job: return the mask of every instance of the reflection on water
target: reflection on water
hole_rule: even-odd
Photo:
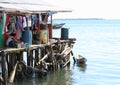
[[[33,76],[33,78],[31,79],[26,79],[22,81],[15,81],[15,83],[13,84],[18,85],[75,85],[71,83],[73,83],[72,78],[73,77],[74,77],[73,73],[74,74],[73,72],[76,67],[78,68],[78,71],[85,72],[87,66],[79,66],[76,64],[71,64],[71,66],[65,67],[65,68],[50,72],[48,74],[46,77],[40,78]],[[78,73],[80,72],[75,72]]]
[[[79,66],[80,71],[85,72],[87,68],[87,65],[81,65],[77,64],[78,68]]]
[[[36,77],[38,78],[34,77],[31,79],[26,79],[23,81],[15,81],[15,85],[70,85],[70,76],[71,74],[70,67],[65,67],[65,68],[58,70],[47,73],[49,74],[45,77],[41,78]]]

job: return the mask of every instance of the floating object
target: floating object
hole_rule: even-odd
[[[86,63],[87,59],[84,57],[80,55],[78,55],[77,62],[77,64],[82,65],[86,65]]]
[[[64,24],[65,26],[65,23],[61,23],[59,24],[55,24],[53,25],[53,29],[59,29],[63,27]]]

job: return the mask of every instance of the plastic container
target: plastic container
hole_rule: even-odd
[[[68,33],[68,28],[61,28],[61,40],[68,40],[69,32]]]
[[[26,30],[22,32],[22,41],[25,43],[29,43],[27,44],[32,45],[32,32],[30,30]]]
[[[47,44],[48,42],[48,30],[46,29],[42,30],[40,30],[40,34],[39,37],[41,44]]]

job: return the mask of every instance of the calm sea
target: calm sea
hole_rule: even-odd
[[[73,64],[73,60],[71,58],[71,62],[70,67],[67,67],[63,69],[55,71],[56,72],[51,72],[45,77],[41,79],[37,78],[30,79],[26,79],[26,80],[22,82],[20,81],[15,82],[15,85],[120,85],[120,20],[81,20],[77,19],[79,20],[55,20],[54,23],[66,23],[64,27],[67,27],[69,30],[69,37],[72,38],[76,38],[77,40],[73,48],[73,52],[76,59],[79,54],[86,58],[87,60],[87,66],[85,67],[80,67],[75,64]],[[59,29],[55,30],[53,30],[53,36],[56,37],[60,37],[61,33],[61,30]]]
[[[120,20],[57,20],[56,22],[60,23],[61,22],[66,22],[66,23],[65,27],[69,28],[69,37],[75,37],[77,40],[74,46],[73,51],[76,58],[79,54],[87,58],[87,66],[84,68],[79,67],[76,65],[71,64],[71,66],[67,73],[64,75],[67,82],[60,85],[120,85]],[[57,33],[58,30],[54,30],[54,36],[59,36]],[[67,76],[66,75],[69,75],[69,77]],[[55,84],[57,85],[57,83]],[[61,78],[60,79],[61,81]]]

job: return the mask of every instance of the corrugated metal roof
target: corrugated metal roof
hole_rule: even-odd
[[[70,12],[72,11],[61,7],[56,6],[53,4],[49,2],[51,1],[48,2],[44,0],[45,1],[39,0],[11,0],[7,1],[9,0],[3,0],[5,1],[0,1],[0,10],[4,10],[10,12],[24,12],[29,13],[33,12],[31,13],[35,12],[33,13],[49,12]]]

